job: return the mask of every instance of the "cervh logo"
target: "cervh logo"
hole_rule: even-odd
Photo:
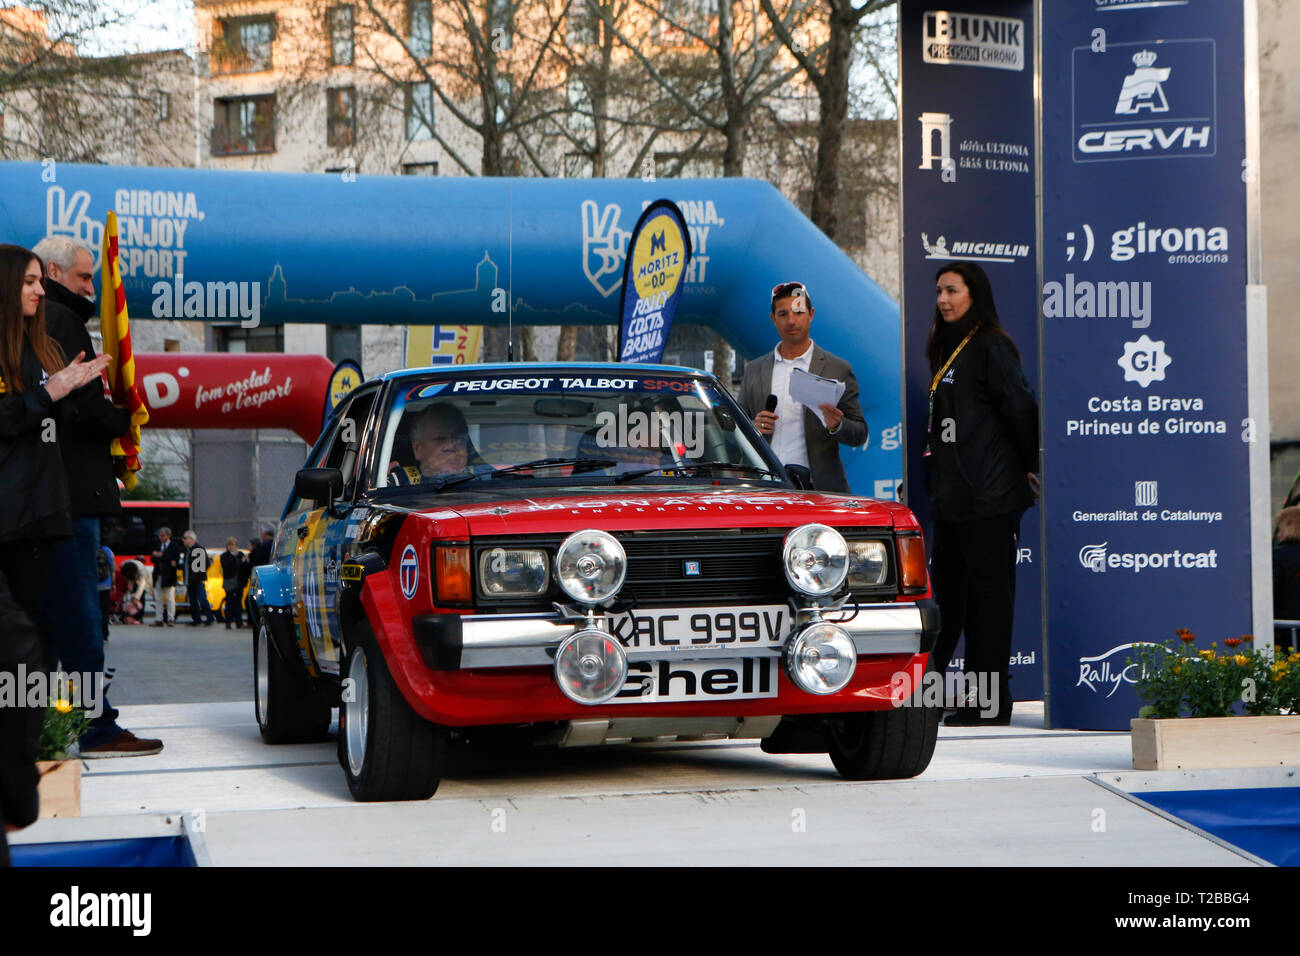
[[[415,596],[418,587],[419,577],[419,563],[416,551],[412,545],[407,544],[402,552],[399,563],[399,580],[404,597],[409,600]]]
[[[1166,352],[1164,342],[1153,340],[1144,333],[1138,340],[1125,343],[1124,353],[1116,362],[1124,371],[1124,381],[1135,382],[1145,389],[1153,382],[1165,380],[1165,370],[1173,361]]]
[[[1073,52],[1073,157],[1076,162],[1206,156],[1216,153],[1215,41],[1209,38],[1109,44],[1105,52],[1095,52],[1089,47],[1076,47]]]

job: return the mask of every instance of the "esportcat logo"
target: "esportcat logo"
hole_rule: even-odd
[[[1139,573],[1147,569],[1190,569],[1217,568],[1217,552],[1214,548],[1204,552],[1186,552],[1179,550],[1160,552],[1108,553],[1108,543],[1083,545],[1078,554],[1080,565],[1097,574],[1112,569],[1128,570]]]

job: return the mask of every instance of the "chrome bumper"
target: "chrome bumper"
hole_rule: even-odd
[[[552,666],[558,645],[583,625],[553,613],[505,615],[422,615],[413,621],[416,641],[428,666],[436,670],[452,670],[511,667]],[[854,642],[858,655],[913,655],[931,649],[938,631],[937,610],[931,602],[858,604],[857,613],[831,612],[823,620],[842,626]],[[731,659],[742,657],[779,657],[791,632],[807,622],[808,613],[803,610],[780,644],[740,647],[729,645],[700,648],[626,648],[629,660],[662,659],[686,660]]]

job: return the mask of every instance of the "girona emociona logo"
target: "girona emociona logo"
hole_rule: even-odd
[[[409,544],[404,548],[399,561],[399,580],[404,597],[409,600],[415,596],[418,587],[419,577],[419,565],[418,558],[415,548]]]

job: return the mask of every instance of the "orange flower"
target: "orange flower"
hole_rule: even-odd
[[[1227,638],[1224,642],[1226,646],[1230,648],[1234,648],[1238,646],[1242,643],[1242,638]]]
[[[1194,641],[1195,637],[1194,633],[1187,629],[1177,629],[1176,632],[1177,636],[1185,643],[1190,643]]]
[[[1241,641],[1248,643],[1253,642],[1253,635],[1246,634],[1248,635],[1241,635]]]

